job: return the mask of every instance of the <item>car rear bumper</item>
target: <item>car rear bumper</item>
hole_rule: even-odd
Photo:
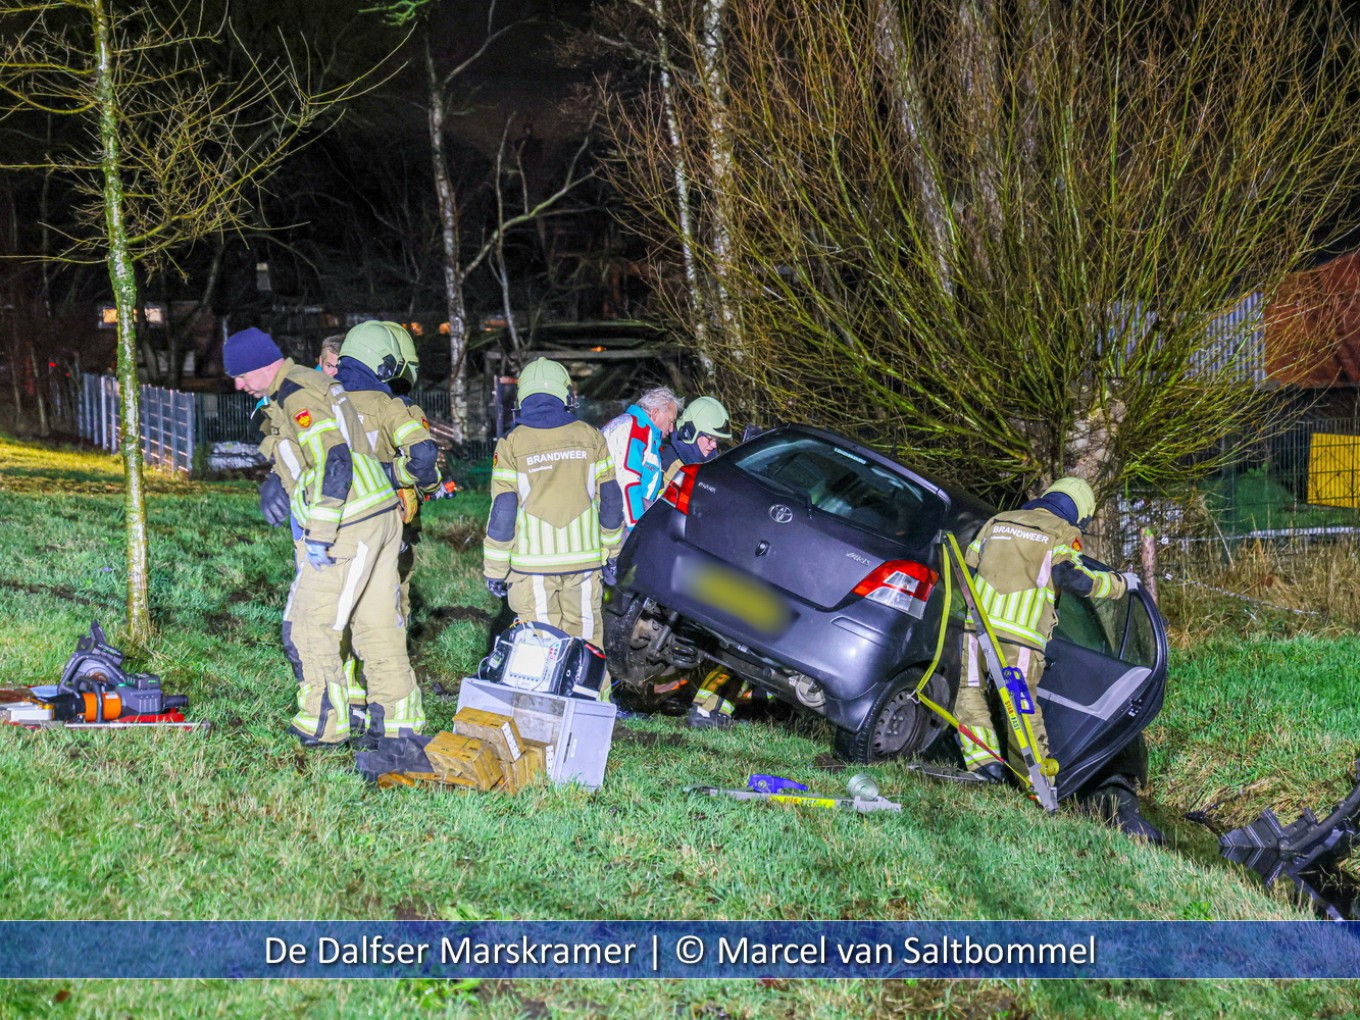
[[[902,613],[851,594],[835,607],[824,609],[784,592],[767,589],[779,602],[782,612],[776,622],[765,612],[746,612],[740,602],[719,607],[695,579],[710,576],[731,577],[737,571],[684,541],[683,523],[669,506],[660,503],[647,512],[671,516],[669,521],[650,519],[633,531],[620,557],[621,588],[647,597],[711,633],[732,654],[726,664],[772,662],[817,681],[825,695],[825,704],[815,709],[832,723],[851,730],[860,726],[882,684],[890,681],[909,666],[923,664],[933,656],[942,600],[932,596],[924,618],[918,621]],[[753,575],[742,574],[733,581],[758,586],[764,583]]]

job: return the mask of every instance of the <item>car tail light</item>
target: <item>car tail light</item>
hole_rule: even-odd
[[[662,494],[661,499],[674,507],[681,513],[687,515],[695,479],[700,465],[683,465]]]
[[[885,562],[864,578],[852,591],[855,595],[880,603],[919,619],[923,617],[927,601],[939,576],[937,572],[927,566],[913,561],[895,560]]]

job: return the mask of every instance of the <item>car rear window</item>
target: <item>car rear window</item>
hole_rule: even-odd
[[[734,451],[729,457],[736,466],[785,495],[801,497],[817,511],[836,517],[857,527],[918,546],[929,540],[938,526],[936,501],[924,489],[886,467],[859,454],[814,436],[773,436]]]

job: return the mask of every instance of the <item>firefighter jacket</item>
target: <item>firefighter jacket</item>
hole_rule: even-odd
[[[1123,577],[1117,573],[1092,569],[1083,563],[1080,552],[1080,529],[1048,509],[1034,508],[998,514],[986,522],[966,552],[966,563],[974,569],[978,600],[998,639],[1042,651],[1046,646],[1057,620],[1056,588],[1060,587],[1096,599],[1122,596],[1127,589]],[[970,614],[966,628],[975,631],[976,623]]]
[[[603,437],[597,429],[570,416],[561,402],[547,395],[533,395],[524,402],[549,406],[545,414],[521,414],[521,423],[498,441],[494,455],[491,489],[492,507],[483,547],[486,578],[506,578],[510,571],[537,574],[562,574],[597,569],[616,554],[622,538],[622,514],[613,466]]]
[[[631,531],[647,508],[659,497],[662,488],[663,472],[661,460],[661,433],[641,407],[632,404],[625,413],[611,420],[602,429],[613,462],[618,486],[622,491],[625,529]]]
[[[262,406],[266,418],[260,452],[270,462],[290,497],[291,513],[305,540],[333,544],[341,527],[395,508],[398,501],[373,450],[358,414],[342,387],[322,374],[285,359]]]
[[[365,365],[353,358],[341,358],[337,378],[360,417],[368,441],[380,463],[390,467],[389,479],[398,489],[414,489],[422,495],[438,487],[438,451],[421,408],[398,396]]]

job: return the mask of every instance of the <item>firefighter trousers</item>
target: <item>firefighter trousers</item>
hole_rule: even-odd
[[[954,712],[959,721],[988,747],[999,752],[1001,746],[989,705],[986,663],[976,633],[966,633],[964,641],[962,671]],[[1035,713],[1028,718],[1037,746],[1036,758],[1048,758],[1049,742],[1037,695],[1044,668],[1044,656],[1042,652],[1001,640],[998,645],[1007,665],[1016,666],[1024,673],[1035,707]],[[996,759],[975,741],[961,731],[959,741],[967,768],[972,771]],[[1013,742],[1008,740],[1010,764],[1023,775],[1026,769]]]
[[[298,681],[298,709],[290,728],[302,738],[340,744],[350,736],[349,693],[343,655],[345,633],[348,626],[355,654],[361,657],[368,686],[369,730],[379,736],[396,736],[402,727],[418,732],[424,723],[423,701],[407,654],[405,621],[399,610],[398,558],[401,528],[400,516],[393,510],[343,527],[329,552],[335,563],[318,569],[307,562],[304,550],[298,553],[295,576],[283,622],[283,642]]]
[[[526,574],[512,570],[508,576],[508,605],[519,621],[538,621],[560,629],[572,636],[581,637],[602,648],[602,606],[603,584],[601,571],[597,569],[567,574]]]
[[[352,727],[357,723],[361,730],[365,728],[368,696],[364,678],[364,664],[354,651],[349,631],[343,637],[341,654],[344,659]],[[415,558],[414,538],[407,539],[411,534],[409,525],[405,525],[398,560],[398,572],[400,589],[399,614],[404,626],[409,628],[410,618],[410,580]],[[299,549],[305,552],[304,542],[297,542]]]

